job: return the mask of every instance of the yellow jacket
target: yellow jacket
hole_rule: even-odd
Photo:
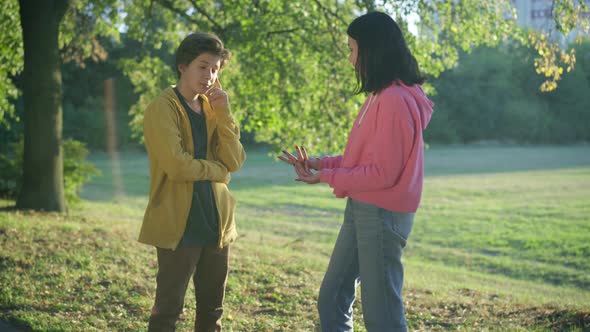
[[[139,237],[139,242],[167,249],[174,249],[178,246],[185,229],[193,195],[193,181],[210,179],[219,216],[219,247],[223,247],[234,241],[238,235],[235,228],[234,214],[236,203],[227,186],[231,173],[240,169],[246,158],[245,152],[239,140],[240,136],[239,128],[232,116],[229,108],[213,110],[206,97],[202,95],[207,129],[207,160],[194,159],[194,148],[190,121],[173,89],[169,87],[153,100],[146,110],[143,118],[144,139],[150,163],[150,188],[149,199]]]

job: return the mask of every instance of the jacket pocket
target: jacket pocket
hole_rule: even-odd
[[[232,231],[232,228],[235,228],[234,215],[235,208],[237,204],[235,199],[229,190],[226,184],[217,182],[212,182],[212,185],[218,210],[219,216],[220,228],[222,240],[225,235]]]

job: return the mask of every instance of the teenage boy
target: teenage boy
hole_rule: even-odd
[[[189,280],[193,278],[196,300],[195,331],[222,331],[221,321],[228,270],[229,244],[237,238],[234,221],[235,201],[227,187],[231,174],[240,169],[246,158],[240,139],[239,129],[230,111],[229,100],[218,79],[218,74],[232,56],[217,36],[205,33],[193,33],[186,37],[177,49],[175,67],[178,78],[177,85],[166,88],[146,109],[143,122],[145,143],[150,163],[150,195],[138,241],[156,247],[158,268],[155,302],[150,317],[148,331],[173,331],[183,307],[185,295]]]

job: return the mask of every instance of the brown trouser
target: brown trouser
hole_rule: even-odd
[[[222,331],[221,317],[223,312],[223,302],[228,272],[229,246],[222,249],[212,246],[210,247],[200,247],[180,248],[173,250],[157,248],[158,267],[156,297],[149,322],[148,332],[162,332],[175,331],[175,325],[183,308],[185,295],[189,280],[193,277],[196,300],[196,313],[194,330],[199,332]]]

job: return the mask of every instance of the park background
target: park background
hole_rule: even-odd
[[[408,32],[407,38],[429,80],[426,88],[436,105],[432,121],[423,136],[427,144],[423,201],[404,258],[407,267],[405,293],[410,329],[426,331],[586,331],[590,329],[590,131],[590,42],[584,33],[576,40],[553,39],[559,50],[540,42],[543,31],[526,30],[506,18],[507,1],[484,5],[477,1],[214,1],[73,1],[60,26],[61,92],[59,114],[63,119],[63,169],[67,212],[43,212],[17,207],[23,179],[24,137],[36,135],[25,128],[25,83],[18,1],[8,0],[1,12],[3,70],[0,141],[0,318],[25,331],[135,331],[145,329],[154,294],[156,266],[154,250],[135,242],[147,200],[149,175],[147,158],[141,142],[141,117],[147,101],[173,81],[173,50],[187,31],[203,30],[218,33],[235,56],[221,76],[242,129],[248,160],[229,185],[238,200],[237,221],[240,238],[232,248],[225,326],[228,331],[312,331],[317,324],[316,301],[318,288],[342,219],[344,201],[333,198],[328,187],[296,184],[291,169],[276,162],[276,150],[302,143],[317,154],[339,154],[364,96],[353,96],[355,76],[346,59],[345,25],[358,13],[382,8],[396,17]],[[189,289],[180,331],[191,330],[195,303]],[[356,330],[362,331],[361,299],[355,304]],[[419,25],[411,26],[412,11],[420,11]],[[538,61],[550,53],[557,55],[556,63]],[[561,1],[546,1],[555,11]]]

